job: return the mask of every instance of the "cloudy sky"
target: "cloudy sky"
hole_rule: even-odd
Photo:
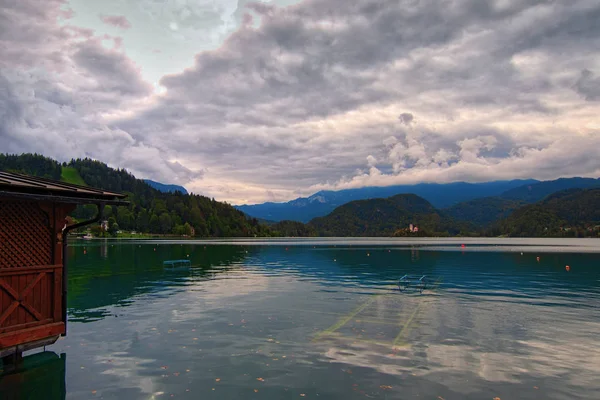
[[[600,1],[591,0],[281,0],[254,2],[243,0],[0,0],[0,152],[36,152],[62,160],[88,156],[131,171],[137,176],[185,186],[189,190],[235,204],[288,200],[324,189],[425,182],[478,181],[513,178],[554,179],[563,176],[600,176]]]

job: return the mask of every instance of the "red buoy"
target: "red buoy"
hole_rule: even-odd
[[[570,267],[568,264],[565,268],[567,272],[570,271]]]

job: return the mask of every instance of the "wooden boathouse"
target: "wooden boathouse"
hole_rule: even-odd
[[[0,356],[6,365],[17,362],[25,351],[52,344],[61,336],[66,336],[67,314],[67,268],[66,257],[67,235],[69,231],[99,221],[105,205],[125,205],[125,195],[31,176],[4,172],[0,172]],[[94,204],[98,206],[97,215],[92,219],[67,226],[66,218],[80,204]]]

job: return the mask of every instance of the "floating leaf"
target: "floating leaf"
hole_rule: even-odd
[[[220,382],[222,380],[220,378],[216,378],[215,380],[216,382]]]
[[[392,386],[386,385],[381,385],[380,388],[384,390],[388,390],[392,389]]]
[[[96,390],[92,390],[91,392],[92,394],[96,394],[98,392]]]
[[[258,389],[254,389],[254,392],[257,393],[258,391]]]
[[[255,379],[258,381],[264,382],[265,381],[264,378],[260,377]]]
[[[307,395],[303,394],[300,394],[301,397],[305,397]]]

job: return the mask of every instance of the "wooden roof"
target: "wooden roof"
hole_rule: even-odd
[[[93,203],[116,204],[127,203],[123,201],[126,195],[85,186],[76,185],[48,179],[21,174],[0,171],[0,197],[24,197],[40,200],[71,203]]]

